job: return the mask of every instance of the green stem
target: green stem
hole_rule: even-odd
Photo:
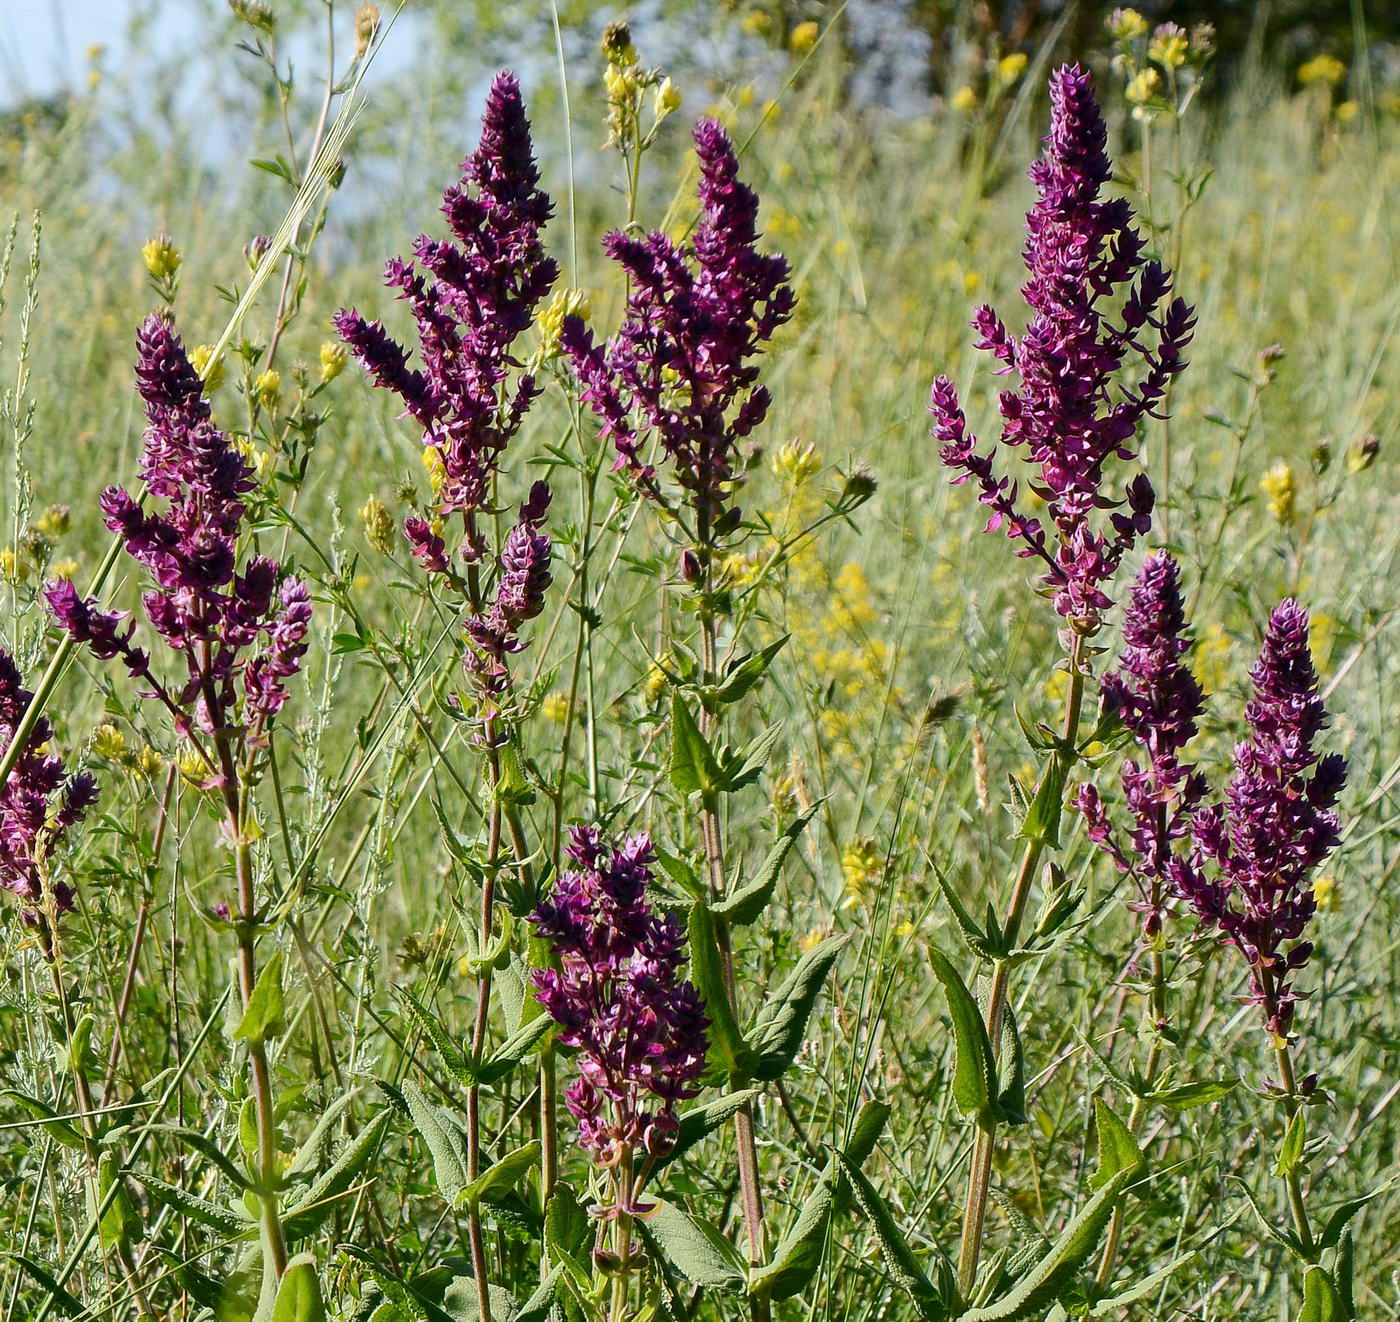
[[[1300,1173],[1296,1166],[1283,1177],[1296,1234],[1306,1257],[1311,1258],[1315,1251],[1315,1244],[1306,1208]],[[1274,1050],[1280,1073],[1280,1081],[1284,1091],[1284,1107],[1290,1126],[1298,1110],[1299,1105],[1295,1073],[1287,1040],[1280,1038],[1275,1043]]]
[[[958,1272],[959,1288],[964,1298],[969,1297],[975,1285],[982,1244],[996,1138],[996,1122],[991,1121],[977,1132],[965,1199]],[[1084,698],[1083,636],[1076,634],[1069,655],[1069,684],[1060,746],[1055,751],[1045,777],[1055,777],[1062,783],[1073,760]],[[1044,849],[1044,838],[1027,839],[1002,926],[1006,944],[1011,946],[1017,937]],[[986,1007],[985,1022],[994,1053],[999,1055],[1011,965],[1005,960],[995,963]]]

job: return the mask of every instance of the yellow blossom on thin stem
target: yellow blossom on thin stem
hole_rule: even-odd
[[[1296,517],[1297,482],[1293,467],[1285,461],[1280,460],[1260,480],[1260,489],[1268,498],[1268,509],[1273,518],[1282,526],[1286,527],[1292,524]]]
[[[195,347],[189,355],[191,365],[202,380],[207,391],[211,392],[220,388],[226,380],[225,360],[214,361],[214,345],[204,344]]]

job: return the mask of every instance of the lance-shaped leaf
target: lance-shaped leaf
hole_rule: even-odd
[[[455,1316],[432,1298],[429,1292],[405,1281],[378,1262],[362,1249],[352,1244],[342,1244],[339,1250],[367,1268],[387,1300],[406,1318],[416,1322],[462,1322],[461,1318]]]
[[[529,1020],[509,1036],[501,1045],[471,1071],[479,1084],[491,1084],[506,1076],[540,1045],[544,1038],[554,1027],[554,1022],[546,1016],[538,1016]]]
[[[1194,1257],[1195,1253],[1188,1253],[1173,1260],[1164,1267],[1127,1285],[1110,1296],[1096,1300],[1089,1311],[1089,1317],[1106,1317],[1119,1318],[1123,1316],[1122,1310],[1157,1293],[1176,1272]]]
[[[681,693],[673,688],[671,706],[671,723],[672,741],[668,771],[672,786],[682,794],[700,793],[708,796],[719,791],[723,777],[717,760]]]
[[[638,1225],[660,1248],[669,1262],[688,1280],[697,1285],[715,1288],[734,1288],[744,1281],[744,1273],[739,1256],[733,1247],[714,1226],[689,1214],[675,1204],[662,1201]]]
[[[708,706],[712,707],[719,704],[731,704],[743,698],[759,680],[788,641],[790,636],[786,634],[759,651],[746,654],[729,665],[721,682],[701,690]]]
[[[898,1286],[911,1298],[923,1322],[946,1322],[949,1312],[947,1301],[930,1280],[883,1199],[860,1169],[838,1152],[834,1154],[849,1182],[856,1203],[867,1218],[874,1233],[887,1271]]]
[[[961,1113],[974,1117],[979,1125],[985,1128],[995,1125],[999,1117],[999,1094],[996,1065],[987,1031],[977,1004],[956,970],[941,952],[935,949],[929,953],[933,971],[945,989],[954,1030],[956,1057],[953,1091],[954,1101]]]
[[[1123,1170],[1138,1175],[1146,1166],[1145,1158],[1135,1138],[1128,1127],[1102,1099],[1095,1097],[1094,1102],[1098,1148],[1098,1168],[1089,1180],[1091,1188],[1100,1189]]]
[[[941,871],[935,870],[934,878],[951,910],[964,942],[976,957],[988,963],[1005,957],[1008,953],[1004,942],[996,941],[975,922],[954,889]]]
[[[772,750],[781,732],[781,725],[774,724],[739,751],[731,751],[726,747],[721,757],[721,778],[717,788],[726,793],[732,793],[755,782],[770,761]]]
[[[1304,1276],[1303,1306],[1297,1317],[1297,1322],[1352,1322],[1351,1315],[1330,1276],[1321,1267],[1311,1267]]]
[[[817,1185],[805,1201],[795,1221],[767,1264],[750,1275],[749,1293],[777,1301],[795,1296],[809,1284],[821,1267],[833,1218],[845,1200],[841,1196],[849,1187],[841,1167],[833,1156]],[[845,1151],[845,1159],[858,1168],[868,1159],[891,1109],[885,1103],[867,1103],[853,1128],[852,1139]]]
[[[1153,1105],[1163,1105],[1175,1110],[1184,1110],[1216,1102],[1230,1093],[1236,1087],[1238,1079],[1206,1080],[1189,1082],[1159,1090],[1152,1091],[1145,1094],[1144,1100]]]
[[[1063,1292],[1083,1265],[1098,1248],[1113,1211],[1124,1190],[1136,1175],[1135,1170],[1123,1169],[1109,1179],[1070,1221],[1045,1256],[1001,1298],[983,1307],[970,1310],[960,1316],[959,1322],[1015,1322],[1041,1315]]]
[[[1302,1164],[1306,1141],[1306,1123],[1305,1112],[1300,1106],[1291,1119],[1284,1137],[1273,1172],[1281,1178],[1286,1178],[1294,1174]]]
[[[1391,1187],[1391,1182],[1365,1194],[1343,1201],[1329,1213],[1317,1238],[1317,1245],[1320,1250],[1327,1250],[1337,1245],[1350,1222],[1366,1204]]]
[[[41,1263],[29,1256],[20,1252],[8,1251],[0,1255],[12,1260],[43,1289],[53,1302],[53,1306],[64,1316],[77,1319],[88,1315],[85,1306],[66,1289],[58,1283],[57,1279]]]
[[[8,1088],[0,1093],[0,1098],[14,1100],[35,1119],[38,1132],[47,1135],[66,1147],[81,1151],[86,1151],[86,1141],[67,1119],[42,1100],[13,1088]]]
[[[710,1022],[710,1041],[729,1077],[736,1082],[743,1082],[753,1077],[753,1059],[735,1018],[724,980],[716,921],[704,902],[696,902],[689,911],[688,932],[691,978],[705,1005],[706,1014]]]
[[[788,826],[773,847],[755,876],[734,890],[728,897],[712,906],[713,912],[733,926],[748,926],[757,920],[771,900],[786,859],[807,825],[822,805],[818,803],[811,806]]]
[[[777,991],[766,997],[745,1040],[757,1059],[754,1077],[762,1081],[777,1080],[792,1063],[801,1047],[811,1013],[837,955],[848,939],[844,934],[824,939],[802,956]]]
[[[230,1238],[250,1237],[257,1228],[250,1219],[228,1208],[208,1201],[186,1190],[145,1174],[139,1176],[142,1185],[153,1198],[177,1213],[207,1226]]]
[[[588,1288],[592,1276],[589,1254],[591,1227],[589,1215],[572,1190],[564,1183],[555,1184],[547,1205],[544,1224],[544,1240],[551,1259],[558,1262],[568,1271],[574,1285],[580,1289]]]
[[[1012,1126],[1026,1124],[1024,1052],[1017,1022],[1012,1007],[1008,1004],[1003,1009],[1001,1063],[998,1069],[999,1077],[1006,1080],[1000,1089],[996,1100],[1002,1122]]]
[[[560,1264],[552,1269],[514,1315],[510,1322],[545,1322],[550,1316],[559,1293],[565,1268]]]
[[[480,1174],[477,1179],[467,1186],[462,1195],[463,1202],[471,1204],[498,1199],[512,1189],[538,1161],[542,1144],[537,1140],[532,1140],[510,1152]]]
[[[258,975],[252,994],[241,1017],[230,1033],[231,1040],[247,1042],[251,1046],[259,1046],[281,1035],[285,1030],[285,1007],[282,985],[282,969],[283,953],[280,948],[275,951]]]
[[[401,1094],[407,1106],[416,1131],[425,1142],[432,1160],[439,1189],[450,1204],[457,1206],[470,1181],[468,1177],[465,1138],[458,1126],[449,1120],[439,1108],[431,1103],[418,1085],[410,1081],[402,1085]]]
[[[309,1186],[303,1196],[284,1213],[283,1224],[284,1233],[290,1242],[305,1238],[316,1231],[333,1213],[337,1201],[348,1191],[377,1155],[390,1112],[386,1110],[379,1112],[344,1148],[332,1165]]]
[[[466,1057],[451,1034],[438,1017],[409,990],[405,987],[396,987],[395,991],[410,1021],[429,1039],[449,1073],[464,1086],[469,1086],[473,1081]]]
[[[742,1109],[757,1099],[763,1092],[757,1088],[747,1088],[726,1094],[703,1105],[691,1108],[680,1114],[677,1138],[670,1151],[656,1161],[655,1169],[659,1171],[683,1155],[708,1135],[720,1128]]]
[[[1059,848],[1059,830],[1063,809],[1065,785],[1068,771],[1068,762],[1063,756],[1052,756],[1042,776],[1017,833],[1022,837],[1037,842],[1049,849]]]
[[[317,1276],[314,1258],[308,1254],[300,1254],[288,1261],[283,1275],[279,1283],[271,1322],[326,1322],[326,1314]]]

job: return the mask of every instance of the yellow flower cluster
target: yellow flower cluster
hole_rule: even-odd
[[[842,907],[847,908],[867,902],[872,884],[883,877],[885,870],[885,857],[870,837],[859,836],[852,839],[843,850],[841,862],[845,891]]]
[[[1296,475],[1291,465],[1281,459],[1261,478],[1260,489],[1268,498],[1268,508],[1271,515],[1281,526],[1287,527],[1295,521],[1296,515],[1297,487]]]
[[[190,353],[190,362],[203,381],[206,394],[215,391],[222,387],[226,379],[225,363],[223,357],[214,362],[215,345],[202,344],[195,347]]]
[[[378,552],[387,555],[392,552],[394,543],[394,534],[393,522],[387,508],[377,496],[371,495],[359,512],[367,541]]]
[[[156,280],[164,282],[173,278],[181,265],[182,257],[170,236],[162,233],[155,236],[144,244],[141,251],[143,261],[150,275]]]
[[[1321,53],[1299,66],[1296,75],[1300,85],[1307,86],[1320,83],[1333,86],[1340,82],[1346,73],[1346,65],[1339,59],[1327,53]]]

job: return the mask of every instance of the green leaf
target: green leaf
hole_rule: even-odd
[[[1392,1186],[1389,1183],[1360,1196],[1342,1202],[1329,1213],[1317,1240],[1317,1247],[1321,1250],[1333,1248],[1337,1245],[1350,1222],[1365,1205],[1380,1194],[1388,1190]]]
[[[565,1268],[561,1265],[553,1268],[512,1318],[510,1322],[546,1322],[555,1303]],[[495,1322],[495,1315],[493,1311],[493,1322]]]
[[[959,1322],[1017,1322],[1041,1314],[1061,1293],[1081,1267],[1097,1249],[1115,1207],[1125,1187],[1136,1176],[1132,1169],[1123,1169],[1109,1179],[1071,1220],[1043,1258],[1001,1298],[983,1307],[970,1310],[961,1315]]]
[[[46,1134],[65,1147],[86,1152],[86,1143],[84,1139],[67,1119],[60,1118],[58,1113],[46,1103],[37,1098],[13,1088],[9,1088],[0,1093],[0,1098],[13,1099],[26,1111],[35,1118],[40,1134]]]
[[[840,1152],[834,1154],[850,1184],[855,1201],[868,1220],[875,1235],[886,1268],[897,1285],[912,1299],[923,1322],[944,1322],[948,1315],[947,1304],[930,1280],[884,1201],[860,1169]]]
[[[953,1087],[954,1101],[961,1113],[973,1116],[979,1125],[986,1128],[995,1124],[998,1118],[998,1086],[996,1066],[986,1028],[977,1004],[956,970],[941,952],[935,949],[929,953],[933,971],[945,989],[954,1029],[956,1052],[956,1063]]]
[[[1059,848],[1059,827],[1062,813],[1068,766],[1066,760],[1059,756],[1053,756],[1046,767],[1018,832],[1021,837],[1038,842],[1048,849]]]
[[[1121,1315],[1121,1310],[1158,1292],[1177,1270],[1194,1257],[1195,1253],[1188,1253],[1175,1259],[1164,1267],[1128,1285],[1113,1295],[1097,1300],[1090,1309],[1089,1316],[1093,1317],[1110,1316],[1117,1317]]]
[[[231,1040],[247,1042],[251,1046],[259,1046],[281,1035],[285,1030],[285,1008],[281,978],[283,952],[279,947],[272,955],[259,974],[251,996],[241,1018],[230,1034]]]
[[[771,726],[737,753],[726,753],[722,761],[721,780],[716,788],[726,793],[732,793],[755,782],[770,761],[772,750],[781,732],[781,724]]]
[[[1240,1187],[1261,1226],[1267,1234],[1297,1257],[1306,1261],[1309,1257],[1304,1251],[1301,1243],[1291,1232],[1274,1225],[1252,1190],[1243,1180],[1239,1180]]]
[[[843,934],[825,939],[803,954],[776,992],[766,997],[745,1040],[758,1059],[753,1077],[762,1081],[777,1080],[791,1064],[800,1049],[813,1008],[838,954],[848,938]]]
[[[289,1260],[279,1284],[271,1322],[326,1322],[326,1315],[316,1271],[315,1260],[310,1254],[300,1254]]]
[[[435,1014],[405,987],[395,987],[395,991],[407,1013],[407,1017],[419,1028],[432,1044],[446,1068],[456,1080],[466,1086],[473,1082],[472,1074],[465,1056],[450,1033]]]
[[[114,1153],[106,1150],[99,1159],[97,1203],[88,1209],[93,1214],[105,1202],[108,1208],[99,1220],[99,1237],[102,1244],[108,1248],[129,1243],[140,1236],[143,1226],[141,1218],[129,1195]]]
[[[378,1113],[343,1150],[331,1166],[309,1186],[304,1195],[284,1212],[283,1227],[287,1240],[293,1241],[307,1237],[320,1227],[332,1214],[335,1204],[352,1186],[377,1154],[391,1112],[384,1110]]]
[[[1177,1110],[1184,1110],[1218,1101],[1235,1089],[1238,1080],[1231,1080],[1189,1082],[1162,1090],[1146,1093],[1144,1100],[1154,1105],[1161,1105]]]
[[[78,1318],[87,1315],[84,1305],[62,1286],[50,1272],[33,1258],[18,1252],[6,1252],[2,1255],[13,1260],[36,1282],[42,1287],[53,1301],[55,1306],[65,1317]]]
[[[456,1125],[449,1121],[440,1109],[431,1103],[418,1085],[410,1081],[403,1084],[401,1091],[416,1130],[427,1146],[432,1160],[439,1189],[450,1204],[457,1206],[469,1184],[464,1136]]]
[[[497,794],[503,801],[518,805],[529,805],[535,801],[535,790],[525,775],[516,739],[513,737],[499,749],[500,767],[500,777],[495,788]]]
[[[1098,1148],[1098,1168],[1088,1181],[1092,1189],[1101,1188],[1120,1172],[1127,1171],[1135,1175],[1145,1170],[1146,1161],[1139,1145],[1128,1127],[1102,1099],[1095,1097],[1094,1102]]]
[[[734,890],[728,897],[712,906],[713,913],[728,922],[732,926],[747,926],[756,921],[771,900],[783,866],[790,852],[821,804],[817,802],[792,822],[778,839],[753,879]]]
[[[1291,1119],[1281,1145],[1278,1157],[1274,1167],[1274,1173],[1281,1178],[1286,1178],[1294,1174],[1302,1164],[1306,1140],[1306,1113],[1300,1106]]]
[[[544,1241],[551,1259],[559,1261],[569,1273],[574,1285],[581,1289],[587,1289],[592,1275],[589,1254],[591,1227],[589,1215],[567,1184],[557,1183],[549,1199],[545,1214]]]
[[[1303,1305],[1297,1317],[1297,1322],[1351,1322],[1350,1314],[1329,1275],[1321,1267],[1309,1268],[1304,1277]]]
[[[731,663],[721,683],[708,691],[715,702],[722,704],[732,704],[745,696],[765,673],[773,661],[789,640],[790,636],[786,634],[757,652],[751,652]]]
[[[352,1244],[342,1244],[340,1250],[366,1267],[385,1296],[406,1317],[416,1322],[461,1322],[423,1292],[395,1275],[372,1258],[367,1252]]]
[[[681,891],[693,900],[708,900],[710,894],[708,885],[701,879],[695,870],[688,862],[658,846],[653,845],[657,863],[670,881]]]
[[[463,1192],[462,1200],[470,1205],[498,1199],[514,1187],[538,1161],[542,1144],[537,1140],[532,1140],[510,1152],[480,1174]]]
[[[644,1219],[637,1223],[654,1239],[673,1266],[692,1284],[718,1288],[731,1288],[743,1283],[744,1273],[737,1253],[715,1227],[690,1215],[677,1205],[663,1201]]]
[[[712,913],[703,902],[698,902],[690,908],[688,923],[691,977],[705,1005],[706,1014],[710,1021],[710,1040],[731,1080],[742,1083],[752,1077],[752,1057],[735,1018],[724,981],[716,925]]]
[[[472,1071],[478,1083],[491,1084],[506,1076],[540,1045],[543,1039],[555,1026],[553,1019],[545,1015],[530,1019],[514,1032],[488,1057]]]
[[[188,1191],[149,1175],[139,1174],[138,1178],[151,1197],[178,1214],[205,1225],[230,1238],[250,1237],[257,1230],[251,1220],[227,1208],[203,1199]]]
[[[1012,1007],[1008,1004],[1004,1007],[1002,1023],[1002,1048],[999,1075],[1009,1079],[998,1093],[997,1104],[1002,1121],[1009,1125],[1026,1125],[1024,1054],[1018,1027]]]
[[[230,1157],[207,1135],[200,1131],[172,1124],[154,1124],[149,1127],[152,1133],[170,1134],[182,1144],[195,1150],[217,1167],[221,1174],[241,1190],[251,1188],[252,1184],[248,1177]]]
[[[934,878],[950,908],[966,945],[981,960],[991,962],[1004,957],[1007,952],[1003,944],[993,942],[971,917],[956,892],[941,871],[935,869]]]
[[[672,743],[668,770],[671,783],[678,792],[688,795],[693,793],[712,794],[718,791],[722,778],[720,768],[710,747],[680,692],[673,689],[671,705]]]
[[[762,1094],[762,1089],[747,1088],[726,1094],[706,1104],[691,1108],[679,1115],[679,1129],[676,1141],[668,1153],[656,1162],[656,1169],[660,1170],[679,1158],[710,1134],[721,1127],[736,1114]]]

